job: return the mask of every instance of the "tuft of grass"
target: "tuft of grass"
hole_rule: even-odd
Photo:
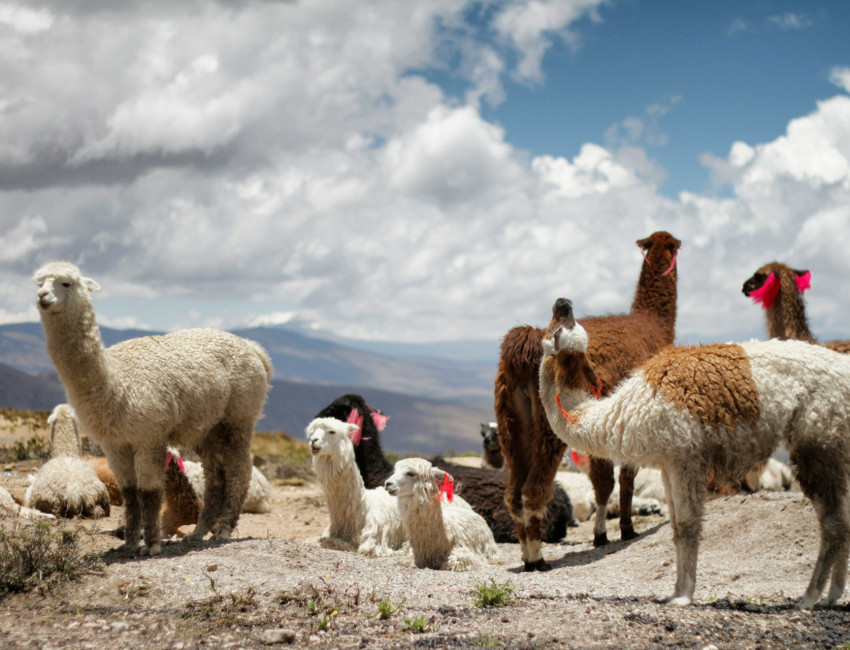
[[[190,601],[184,607],[180,615],[181,619],[194,619],[212,623],[217,627],[235,627],[248,626],[254,623],[258,617],[259,604],[256,598],[256,591],[253,587],[249,587],[243,592],[224,595],[217,592],[211,597],[198,601]]]
[[[431,627],[427,624],[427,620],[424,614],[420,613],[421,614],[416,614],[410,617],[405,616],[403,619],[404,629],[414,633],[422,633],[428,631]]]
[[[476,585],[476,596],[474,600],[475,605],[481,607],[496,607],[506,605],[512,603],[515,599],[513,595],[514,588],[509,581],[499,585],[491,578],[490,583],[483,582]]]
[[[252,437],[251,449],[254,454],[265,458],[274,463],[300,465],[311,463],[311,455],[308,443],[304,440],[296,440],[285,433],[278,431],[273,432],[257,433]]]
[[[94,555],[84,553],[78,531],[46,521],[26,523],[16,521],[10,528],[0,527],[0,598],[11,593],[24,592],[37,588],[46,588],[64,581],[70,581],[89,571],[101,568],[101,561]]]
[[[489,634],[479,632],[479,633],[474,642],[475,645],[479,647],[495,647],[500,644],[496,639],[492,638]]]
[[[404,601],[397,603],[393,603],[387,596],[377,603],[377,611],[373,616],[383,620],[391,618],[395,614],[400,611],[404,603]]]

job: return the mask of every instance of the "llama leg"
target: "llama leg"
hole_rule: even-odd
[[[611,460],[591,456],[589,476],[593,487],[596,503],[596,510],[594,522],[594,548],[608,544],[606,525],[607,513],[607,505],[614,488],[614,466]]]
[[[522,468],[515,465],[510,467],[504,501],[515,524],[517,535],[519,541],[521,552],[521,559],[525,564],[528,560],[528,553],[525,520],[523,509],[522,485],[526,478],[526,475]]]
[[[124,539],[124,543],[120,549],[123,552],[134,555],[138,553],[140,543],[141,525],[141,508],[138,489],[135,485],[121,485],[121,492],[125,507]]]
[[[145,547],[141,549],[141,555],[159,555],[161,551],[160,510],[162,503],[165,468],[165,449],[146,452],[138,452],[134,459],[135,470],[138,482],[138,496],[144,533]]]
[[[540,571],[544,572],[552,569],[551,565],[546,562],[542,555],[542,521],[545,514],[545,508],[534,510],[527,508],[524,511],[526,519],[525,532],[526,530],[526,555],[527,559],[524,560],[524,570],[528,572],[531,571]]]
[[[191,544],[203,540],[205,536],[213,527],[220,516],[224,500],[223,483],[223,473],[215,454],[209,453],[203,453],[199,450],[204,474],[204,486],[203,504],[198,517],[198,521],[193,532],[185,537],[184,541]]]
[[[639,536],[634,529],[632,519],[632,505],[634,490],[634,482],[638,469],[625,464],[620,466],[619,479],[620,528],[622,540],[630,540]]]
[[[699,478],[705,476],[705,472],[700,472],[698,468],[689,479],[677,471],[668,473],[665,487],[669,486],[668,498],[671,504],[671,523],[677,560],[677,576],[674,594],[666,601],[675,605],[687,605],[693,603],[699,542],[702,525],[702,517],[705,498],[705,481]],[[676,517],[672,516],[674,510]]]

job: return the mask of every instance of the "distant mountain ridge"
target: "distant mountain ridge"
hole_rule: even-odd
[[[286,329],[270,328],[252,328],[233,331],[238,335],[258,341],[270,352],[276,373],[264,412],[265,416],[257,425],[257,431],[281,430],[298,438],[315,414],[341,394],[352,392],[361,394],[373,407],[381,409],[392,418],[381,440],[388,452],[437,454],[453,447],[457,452],[480,450],[479,423],[493,419],[492,396],[495,365],[434,358],[406,358],[387,356],[350,348],[328,340],[316,339]],[[48,411],[66,399],[47,352],[41,323],[0,325],[0,407]],[[100,328],[104,344],[108,346],[127,339],[155,334],[147,331]]]

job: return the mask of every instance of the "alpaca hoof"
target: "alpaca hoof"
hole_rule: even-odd
[[[599,547],[607,545],[609,541],[607,537],[607,533],[603,533],[594,535],[593,546],[595,547]]]
[[[123,543],[117,550],[117,552],[123,555],[134,556],[138,556],[140,547],[139,544],[133,544]]]
[[[138,554],[142,557],[148,556],[153,557],[161,555],[162,550],[160,544],[156,544],[152,545],[148,545],[141,547]]]
[[[675,606],[686,606],[692,604],[692,597],[684,595],[686,596],[672,596],[664,601],[668,604]]]
[[[542,558],[534,562],[524,562],[524,571],[527,572],[539,571],[540,572],[547,572],[553,569],[548,563]]]
[[[629,526],[621,528],[621,540],[624,541],[635,539],[639,536],[634,530],[633,526]]]
[[[817,599],[807,596],[803,596],[797,604],[797,608],[801,610],[808,610],[813,609]]]

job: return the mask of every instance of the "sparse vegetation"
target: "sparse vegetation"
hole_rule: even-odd
[[[311,463],[311,454],[307,442],[302,440],[296,440],[285,433],[279,431],[271,432],[256,433],[252,438],[251,451],[255,454],[263,457],[276,464],[285,464],[302,465]]]
[[[388,619],[398,612],[403,606],[403,601],[399,603],[393,603],[387,596],[377,603],[377,611],[374,616],[382,620]]]
[[[404,628],[408,631],[415,633],[422,633],[427,631],[431,628],[427,623],[425,615],[420,613],[409,617],[406,616],[403,618]]]
[[[181,619],[193,619],[211,623],[216,627],[232,627],[249,626],[261,620],[255,589],[249,586],[246,590],[225,595],[216,592],[213,596],[199,601],[191,601],[185,605],[180,615]]]
[[[476,584],[476,596],[474,600],[475,605],[481,607],[496,607],[506,605],[512,603],[515,599],[513,595],[514,587],[507,581],[499,586],[492,577],[489,583],[485,582]]]
[[[35,435],[24,441],[15,441],[11,445],[0,447],[0,459],[3,462],[17,462],[29,460],[41,460],[49,458],[49,445],[46,439],[40,435]]]
[[[0,527],[0,598],[11,593],[28,591],[37,588],[48,588],[54,584],[75,579],[88,571],[101,567],[98,557],[84,553],[79,537],[79,532],[64,525],[43,521],[34,523],[15,522],[9,527]]]
[[[495,647],[500,644],[488,634],[484,633],[479,633],[475,640],[475,645],[479,647]]]

